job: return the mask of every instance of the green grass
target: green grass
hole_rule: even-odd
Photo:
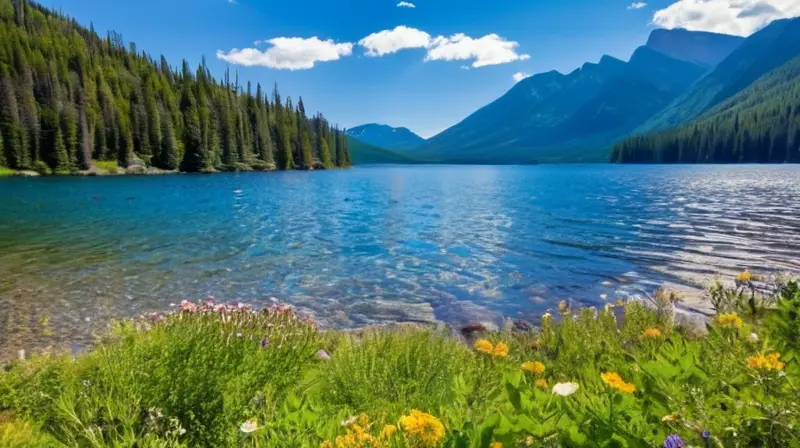
[[[540,328],[482,334],[483,342],[462,341],[444,330],[418,326],[394,326],[350,332],[323,332],[285,307],[258,312],[246,308],[184,303],[178,312],[148,316],[119,324],[90,351],[77,357],[48,354],[6,365],[0,375],[0,446],[137,447],[420,447],[424,446],[483,447],[499,441],[505,446],[662,446],[666,437],[675,433],[691,446],[800,446],[796,429],[800,423],[800,339],[800,285],[795,282],[776,283],[771,292],[761,292],[761,281],[739,280],[734,287],[711,287],[709,295],[721,313],[737,313],[732,324],[710,322],[707,336],[673,324],[675,296],[659,292],[650,307],[634,301],[601,310],[564,308],[553,316],[544,316]],[[754,356],[782,353],[772,369],[752,367]],[[520,369],[526,361],[542,362],[545,371],[533,373]],[[627,386],[603,381],[604,372],[616,372]],[[379,435],[386,425],[400,426],[394,436]],[[570,396],[556,395],[571,383],[578,387]],[[242,425],[251,419],[256,431],[244,433]],[[444,425],[440,435],[432,422]],[[430,415],[412,414],[415,408]],[[413,426],[422,420],[432,424]]]
[[[117,161],[92,161],[92,165],[111,174],[115,174],[119,173],[120,169],[119,165],[118,165]]]
[[[14,170],[3,166],[0,166],[0,177],[7,176],[12,176],[17,174],[18,173]]]

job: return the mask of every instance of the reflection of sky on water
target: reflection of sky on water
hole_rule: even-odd
[[[376,167],[333,172],[83,179],[0,179],[0,308],[0,351],[67,340],[84,342],[112,316],[127,316],[164,308],[185,298],[215,297],[264,304],[272,297],[295,304],[331,326],[352,326],[393,319],[440,320],[456,323],[478,320],[498,320],[502,315],[532,319],[561,298],[598,305],[623,295],[651,289],[663,282],[696,285],[717,274],[731,274],[748,267],[773,271],[800,270],[797,253],[800,248],[800,168],[792,166],[671,166],[629,167],[591,166],[479,167]],[[40,321],[49,316],[47,332]]]

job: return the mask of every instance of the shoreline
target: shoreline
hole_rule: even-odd
[[[797,345],[794,310],[800,306],[800,284],[789,280],[772,292],[761,292],[761,278],[746,271],[736,276],[735,287],[720,290],[729,300],[718,303],[717,314],[707,323],[708,333],[696,334],[674,321],[675,296],[665,293],[655,294],[655,308],[634,300],[602,309],[574,308],[564,301],[535,328],[515,326],[492,331],[475,326],[455,332],[446,327],[394,324],[349,331],[328,331],[280,303],[263,309],[208,300],[195,302],[184,301],[168,313],[151,313],[121,323],[102,335],[97,346],[69,357],[54,353],[13,361],[0,370],[0,446],[12,436],[12,447],[88,446],[105,446],[158,441],[157,446],[285,446],[275,441],[291,441],[286,446],[336,448],[450,448],[459,446],[506,447],[588,446],[625,442],[626,446],[755,446],[772,439],[770,446],[794,446],[798,411],[796,382],[800,377],[800,364],[790,355]]]

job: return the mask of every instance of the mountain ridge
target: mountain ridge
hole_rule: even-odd
[[[617,141],[626,136],[668,105],[710,70],[705,64],[672,57],[648,45],[638,47],[627,62],[604,54],[597,62],[588,62],[566,74],[555,71],[542,72],[520,81],[499,98],[474,112],[463,120],[430,139],[415,152],[418,157],[433,162],[458,162],[470,160],[486,163],[505,163],[539,161],[599,162],[607,159],[607,151]],[[738,45],[739,37],[701,33],[705,45],[713,47],[715,39],[722,41],[724,48],[713,51],[707,48],[702,53],[717,57]],[[683,30],[676,34],[692,36],[693,32]]]
[[[425,143],[426,140],[405,127],[393,127],[388,125],[375,123],[369,123],[351,128],[346,131],[347,135],[374,146],[391,150],[411,150],[416,148]]]

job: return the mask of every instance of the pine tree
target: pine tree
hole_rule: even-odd
[[[169,116],[166,112],[161,112],[163,116],[161,120],[162,131],[161,133],[162,139],[160,145],[159,167],[164,169],[171,170],[178,169],[180,162],[180,156],[176,139],[172,123]]]
[[[321,115],[308,119],[302,99],[294,107],[290,98],[283,102],[275,85],[271,103],[258,84],[254,95],[248,82],[245,91],[227,73],[223,82],[214,80],[204,60],[194,71],[184,62],[175,71],[163,56],[157,59],[139,51],[134,43],[126,44],[119,33],[111,32],[101,39],[92,28],[84,28],[61,14],[23,0],[0,0],[0,131],[3,140],[0,146],[0,164],[16,168],[35,168],[40,171],[65,173],[90,168],[92,160],[115,161],[124,166],[143,160],[146,164],[166,169],[182,168],[189,171],[205,171],[215,169],[309,169],[316,163],[326,167],[334,166],[334,157],[341,157],[344,164],[349,156],[336,153],[332,129]]]
[[[301,154],[302,158],[303,168],[307,170],[314,170],[314,163],[311,145],[310,139],[308,133],[307,129],[303,129],[300,131],[302,135],[301,140]]]

